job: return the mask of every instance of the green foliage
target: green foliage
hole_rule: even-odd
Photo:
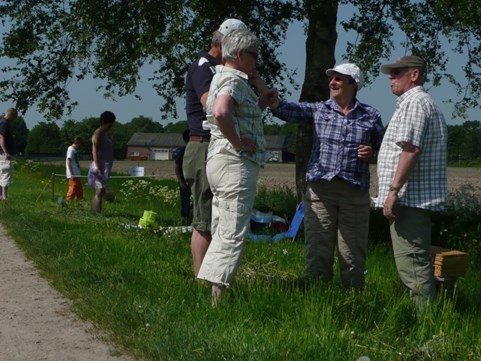
[[[146,63],[154,64],[155,70],[148,79],[166,103],[162,108],[166,118],[171,114],[176,115],[175,98],[184,93],[184,77],[187,66],[197,55],[200,49],[208,49],[212,35],[225,18],[238,17],[244,20],[260,37],[263,47],[261,67],[264,73],[272,82],[281,83],[291,80],[292,73],[276,57],[277,49],[284,38],[288,25],[299,16],[300,1],[281,1],[267,0],[259,2],[249,1],[240,2],[231,0],[225,1],[221,5],[208,2],[174,2],[137,0],[102,3],[83,0],[73,2],[66,6],[63,1],[40,0],[32,4],[10,0],[0,3],[0,20],[8,23],[0,48],[0,56],[16,60],[2,69],[11,73],[10,80],[0,82],[2,99],[15,99],[17,108],[23,111],[36,104],[41,112],[46,112],[49,119],[61,118],[65,110],[69,114],[76,103],[70,99],[66,84],[72,79],[82,80],[89,75],[105,82],[101,87],[107,97],[134,93],[139,79],[139,69]]]
[[[464,251],[469,252],[471,257],[481,260],[481,223],[479,217],[481,213],[481,187],[465,184],[449,194],[447,206],[447,210],[444,213],[436,215],[433,220],[434,226],[433,243],[449,248],[458,249]]]
[[[111,139],[113,144],[114,156],[117,159],[126,159],[127,149],[128,149],[127,144],[133,134],[129,132],[128,125],[117,122],[115,124],[109,132],[109,136]]]
[[[448,126],[448,160],[452,163],[464,161],[481,161],[481,121],[466,121],[460,125],[452,125]]]
[[[42,122],[37,125],[29,132],[27,145],[25,149],[26,154],[38,153],[43,154],[57,154],[60,152],[60,148],[61,144],[59,144],[60,134],[60,130],[57,124],[52,122],[46,123],[47,122]]]
[[[103,80],[104,84],[100,87],[108,97],[135,93],[141,67],[148,62],[156,67],[149,80],[165,102],[162,108],[166,118],[171,114],[175,115],[175,97],[183,94],[185,70],[200,49],[207,49],[213,32],[226,17],[240,17],[260,38],[263,50],[261,54],[260,71],[270,84],[284,84],[292,81],[293,72],[278,60],[278,48],[283,41],[290,23],[296,20],[306,23],[306,40],[307,57],[302,99],[326,97],[326,79],[317,75],[334,63],[335,47],[336,13],[354,9],[352,18],[338,25],[346,32],[354,31],[357,35],[355,43],[348,43],[344,59],[358,63],[365,72],[367,83],[377,76],[381,60],[390,59],[392,51],[400,46],[408,53],[418,54],[427,60],[434,86],[438,86],[443,78],[455,85],[458,99],[449,99],[456,104],[454,115],[464,117],[466,108],[477,108],[481,90],[479,70],[481,63],[480,29],[477,22],[481,11],[480,2],[426,1],[392,0],[380,2],[375,0],[309,1],[242,1],[226,0],[221,5],[210,2],[173,2],[136,0],[100,3],[83,0],[73,2],[66,6],[63,1],[40,0],[33,3],[8,0],[0,3],[0,18],[5,26],[0,56],[12,59],[1,68],[10,78],[0,82],[3,99],[15,99],[17,108],[23,111],[36,104],[41,112],[47,112],[47,119],[55,119],[72,110],[77,103],[70,99],[67,85],[72,79],[81,80],[88,76]],[[456,53],[463,54],[466,61],[459,64],[465,73],[464,82],[447,71],[447,45]],[[401,44],[394,43],[393,35],[401,31],[405,36]]]
[[[46,153],[44,150],[49,144],[52,150],[47,153],[58,155],[59,154],[63,155],[75,136],[81,136],[83,140],[83,144],[79,147],[79,153],[87,157],[91,157],[91,137],[93,133],[99,126],[99,118],[95,117],[90,117],[79,121],[71,119],[64,121],[58,131],[58,136],[55,130],[58,126],[56,124],[48,125],[41,123],[33,128],[29,135],[28,150],[29,154]],[[114,157],[117,159],[125,159],[127,152],[127,143],[135,132],[163,132],[163,126],[149,118],[139,116],[126,123],[116,122],[109,135],[113,142],[114,150]]]
[[[0,216],[7,231],[55,288],[72,300],[73,308],[82,318],[90,320],[122,349],[141,360],[329,360],[336,361],[355,360],[364,354],[374,360],[477,360],[481,358],[480,316],[478,301],[480,282],[479,263],[473,263],[465,278],[459,281],[455,303],[442,299],[433,304],[420,318],[399,283],[390,246],[386,243],[371,247],[367,262],[366,289],[361,293],[344,293],[337,274],[333,284],[312,283],[304,279],[304,244],[287,241],[274,244],[248,242],[236,280],[216,309],[211,307],[209,286],[192,281],[190,245],[190,234],[142,231],[133,229],[146,208],[158,212],[160,224],[175,225],[181,223],[179,207],[165,207],[158,199],[140,199],[124,196],[120,190],[126,179],[112,178],[112,188],[117,194],[115,203],[105,203],[102,217],[95,216],[91,210],[92,190],[86,188],[86,201],[58,205],[52,200],[50,175],[60,170],[33,161],[15,165],[15,183],[10,190],[10,201],[0,203]],[[66,191],[67,184],[56,181],[54,199]],[[290,191],[279,189],[272,198],[290,200]],[[176,189],[175,181],[165,183],[170,190]]]
[[[434,86],[440,85],[442,78],[446,79],[456,87],[458,100],[449,99],[455,106],[452,118],[466,118],[466,108],[474,108],[478,106],[481,93],[481,79],[478,70],[481,65],[481,60],[479,56],[481,52],[481,30],[475,20],[481,13],[481,2],[473,1],[468,3],[445,0],[439,1],[421,1],[397,0],[380,2],[376,0],[351,0],[340,3],[355,5],[358,10],[351,19],[341,24],[345,31],[353,31],[359,34],[355,43],[348,43],[345,59],[358,63],[365,72],[367,81],[378,75],[381,58],[389,59],[392,50],[398,48],[399,44],[393,42],[392,38],[395,32],[399,30],[405,35],[405,39],[400,45],[405,49],[405,53],[411,53],[420,56],[426,60],[430,74],[430,79]],[[461,66],[465,74],[464,82],[452,75],[447,69],[448,58],[444,49],[448,45],[454,53],[463,54],[465,60]]]
[[[136,132],[145,133],[161,133],[165,131],[163,125],[158,122],[155,122],[150,118],[142,116],[137,117],[132,119],[130,122],[126,123],[127,128],[126,131],[131,135]]]
[[[185,121],[181,121],[173,123],[171,122],[166,125],[164,129],[165,133],[177,133],[181,134],[187,129],[189,129],[188,122],[187,120],[183,120]]]
[[[16,120],[10,123],[11,125],[12,131],[14,135],[15,149],[15,153],[17,154],[21,153],[25,153],[25,149],[26,147],[29,134],[29,131],[23,118],[23,117],[19,116]]]
[[[121,185],[120,192],[127,200],[136,200],[140,202],[144,200],[156,201],[159,202],[159,206],[170,207],[174,207],[179,205],[179,197],[178,190],[169,188],[168,186],[151,179],[131,179],[124,181]]]
[[[283,124],[273,123],[271,124],[267,123],[265,124],[264,125],[264,135],[279,135]]]
[[[293,190],[286,186],[279,186],[268,188],[266,185],[260,184],[257,190],[256,199],[253,207],[264,212],[271,211],[276,215],[284,217],[289,221],[291,220],[295,213],[297,208],[297,200]]]

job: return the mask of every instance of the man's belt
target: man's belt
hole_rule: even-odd
[[[194,136],[190,136],[189,139],[191,141],[208,142],[210,141],[210,137],[197,136],[193,135]]]

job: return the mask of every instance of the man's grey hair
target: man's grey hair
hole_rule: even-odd
[[[236,30],[229,33],[224,36],[222,40],[222,57],[225,61],[230,60],[235,60],[238,52],[249,49],[250,50],[257,51],[259,44],[259,40],[251,31],[242,29],[244,30]]]
[[[220,32],[216,30],[217,31],[214,31],[211,43],[211,46],[217,46],[222,42],[223,34]]]
[[[429,80],[427,74],[427,69],[425,68],[411,68],[418,70],[420,75],[420,80],[422,83],[430,81]]]

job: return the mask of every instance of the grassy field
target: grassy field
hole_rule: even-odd
[[[127,352],[140,360],[326,360],[353,361],[364,355],[376,360],[481,360],[481,318],[478,301],[481,284],[480,258],[472,258],[466,277],[459,280],[455,303],[442,298],[420,316],[400,286],[388,240],[371,246],[367,264],[367,282],[365,292],[358,294],[344,293],[337,278],[332,285],[309,283],[304,278],[304,249],[301,236],[296,242],[284,241],[274,244],[249,242],[235,283],[217,309],[211,307],[209,286],[192,280],[189,242],[190,234],[134,229],[144,210],[157,211],[159,224],[166,226],[181,225],[176,182],[171,180],[149,182],[139,179],[113,178],[112,187],[116,193],[115,203],[105,203],[102,216],[94,216],[91,210],[92,191],[86,189],[86,201],[58,205],[54,200],[66,193],[66,181],[58,177],[53,195],[51,188],[51,173],[63,174],[64,168],[30,162],[16,166],[14,184],[10,190],[10,201],[0,203],[0,217],[8,233],[37,265],[43,276],[49,279],[54,287],[73,301],[74,310],[83,318],[91,320]]]

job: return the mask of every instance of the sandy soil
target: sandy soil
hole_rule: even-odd
[[[46,280],[40,277],[32,262],[28,261],[12,240],[6,236],[4,229],[0,225],[0,356],[0,361],[127,361],[132,359],[121,354],[118,349],[105,343],[89,322],[82,321],[75,317],[70,309],[70,303],[52,288]]]
[[[123,361],[132,360],[113,346],[106,344],[103,337],[96,332],[91,324],[75,317],[70,310],[70,303],[49,286],[49,282],[40,277],[35,267],[6,235],[4,229],[0,227],[0,361],[61,360],[84,361]],[[291,164],[269,164],[261,171],[260,182],[270,185],[286,185],[295,189],[295,166]],[[156,162],[152,161],[138,162],[121,161],[114,164],[115,171],[127,174],[132,166],[143,166],[146,175],[162,178],[175,179],[174,162]],[[449,186],[451,190],[463,184],[481,185],[481,169],[458,169],[450,168],[449,173]],[[373,176],[372,194],[376,192],[375,176]],[[83,162],[84,169],[88,167],[89,162]]]
[[[119,161],[114,163],[114,171],[122,173],[129,174],[131,167],[144,167],[144,171],[146,176],[148,175],[168,179],[175,179],[174,163],[170,161]],[[269,163],[260,171],[260,182],[267,185],[286,185],[295,190],[295,164],[291,163]],[[451,191],[463,184],[469,184],[481,186],[481,168],[448,168],[448,186]],[[371,194],[375,196],[377,192],[376,166],[371,166]],[[89,162],[85,162],[82,166],[88,167]]]

